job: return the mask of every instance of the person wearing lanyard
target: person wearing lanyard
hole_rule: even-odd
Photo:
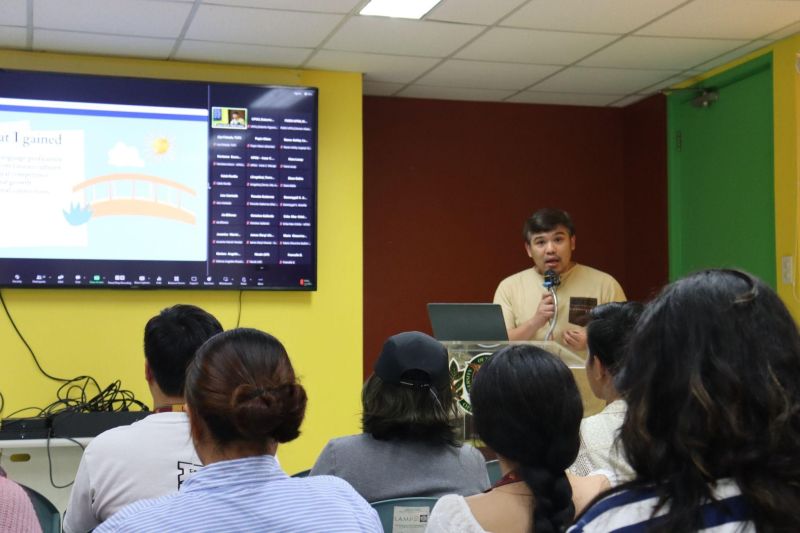
[[[190,439],[188,419],[184,409],[185,370],[194,357],[197,349],[209,338],[223,330],[217,319],[202,309],[191,305],[176,305],[162,311],[147,322],[144,333],[145,375],[153,399],[154,413],[131,425],[114,428],[98,435],[87,447],[82,457],[71,493],[63,526],[65,533],[84,533],[95,528],[124,506],[138,500],[177,491],[190,474],[202,466]]]
[[[579,393],[571,372],[557,357],[537,347],[529,345],[511,345],[494,354],[477,373],[471,392],[474,421],[479,437],[498,456],[503,477],[485,493],[465,498],[457,495],[446,495],[435,504],[428,521],[427,533],[443,533],[456,530],[465,533],[482,533],[489,531],[520,533],[562,530],[572,522],[577,510],[581,509],[596,495],[609,486],[607,478],[599,475],[582,478],[566,474],[565,470],[574,462],[579,446],[579,429],[583,410]]]

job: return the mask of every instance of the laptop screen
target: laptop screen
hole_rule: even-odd
[[[503,317],[501,306],[497,304],[481,303],[428,303],[427,308],[434,336],[439,341],[508,341],[508,336]]]

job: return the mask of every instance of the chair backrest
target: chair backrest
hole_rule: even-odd
[[[22,486],[30,498],[42,529],[43,533],[61,533],[60,513],[53,503],[40,493],[26,486]]]
[[[489,477],[490,486],[494,484],[501,479],[502,475],[498,459],[486,461],[486,466]]]
[[[290,476],[293,477],[300,478],[309,476],[310,470],[311,469],[305,469],[307,470],[300,471],[293,474]]]
[[[396,531],[405,533],[424,532],[426,528],[429,515],[438,498],[434,497],[407,497],[378,501],[370,504],[378,513],[384,533],[394,533],[396,523],[402,525]]]

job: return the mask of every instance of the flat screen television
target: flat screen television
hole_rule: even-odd
[[[314,88],[246,85],[0,70],[0,287],[23,287],[316,290],[316,218],[318,89]]]

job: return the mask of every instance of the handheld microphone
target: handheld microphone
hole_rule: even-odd
[[[550,320],[550,326],[544,340],[552,340],[554,329],[557,321],[558,307],[558,301],[556,291],[557,288],[560,284],[560,275],[551,269],[544,272],[544,282],[543,284],[544,288],[548,290],[553,297],[555,309],[553,315]]]

